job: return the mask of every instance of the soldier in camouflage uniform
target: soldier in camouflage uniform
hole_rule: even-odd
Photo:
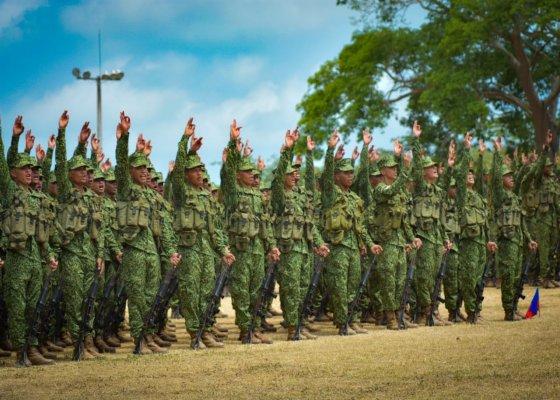
[[[117,160],[116,173],[118,189],[117,196],[117,220],[123,243],[123,258],[121,267],[128,300],[129,318],[131,334],[137,344],[139,340],[141,344],[140,354],[147,354],[151,352],[161,353],[166,351],[155,343],[154,339],[155,327],[148,327],[144,332],[144,340],[140,339],[143,329],[143,321],[154,299],[157,292],[161,274],[160,263],[154,230],[161,228],[161,216],[153,195],[153,191],[147,187],[149,160],[142,151],[145,146],[143,139],[139,141],[136,152],[129,158],[128,151],[128,144],[130,124],[130,118],[122,112],[116,133],[117,139],[116,156]],[[172,238],[167,230],[165,229],[155,233],[161,234],[163,253],[162,257],[168,257],[172,266],[176,266],[180,260],[180,256],[175,250]]]
[[[515,321],[521,319],[515,312],[514,295],[515,288],[521,274],[521,264],[523,256],[523,247],[524,241],[532,251],[537,251],[537,242],[533,241],[522,217],[521,199],[513,190],[515,185],[512,170],[507,166],[503,164],[502,147],[501,138],[494,139],[494,149],[492,169],[492,186],[496,217],[497,229],[496,241],[497,245],[497,269],[501,280],[502,306],[505,312],[505,321]]]
[[[413,156],[413,168],[414,186],[412,215],[415,235],[422,240],[422,247],[417,251],[416,270],[414,278],[414,286],[416,295],[417,321],[419,325],[427,324],[430,310],[431,296],[444,249],[449,250],[452,246],[448,239],[441,216],[444,192],[436,184],[438,178],[437,165],[427,156],[422,155],[423,151],[419,139],[422,132],[420,125],[415,121],[413,128],[412,144]]]
[[[264,207],[262,195],[255,183],[254,175],[256,167],[248,157],[250,153],[242,157],[240,150],[240,128],[234,120],[230,128],[230,138],[225,163],[222,169],[221,191],[224,197],[224,203],[228,227],[229,239],[236,261],[233,265],[230,280],[230,287],[233,305],[236,312],[236,324],[240,330],[240,339],[245,341],[250,336],[248,331],[251,325],[252,309],[256,301],[262,279],[264,275],[264,262],[266,253],[270,262],[278,262],[280,254],[269,225],[264,218]],[[254,331],[251,338],[251,343],[273,343],[270,339],[259,332],[260,324],[260,318],[253,322]]]
[[[296,131],[292,132],[288,131],[272,184],[271,204],[274,217],[274,230],[276,239],[282,253],[278,269],[281,301],[289,340],[294,340],[295,328],[299,322],[299,311],[309,284],[308,258],[312,255],[308,252],[311,246],[316,249],[317,253],[323,257],[328,254],[328,248],[324,243],[309,214],[312,208],[313,192],[308,195],[307,191],[296,189],[296,169],[292,166],[293,147],[300,134]],[[317,338],[305,328],[302,332],[303,336],[309,339]],[[313,151],[314,143],[308,138],[308,151]],[[310,173],[314,176],[313,169]]]
[[[359,284],[361,268],[360,253],[365,255],[368,250],[377,255],[383,251],[382,247],[373,243],[364,226],[363,203],[359,196],[350,190],[353,179],[353,168],[349,159],[343,159],[343,151],[340,147],[335,160],[334,149],[339,140],[339,134],[335,131],[329,139],[322,182],[323,186],[322,197],[322,204],[325,222],[323,235],[330,248],[330,253],[326,260],[326,278],[328,283],[334,314],[334,323],[339,329],[339,334],[344,335],[368,332],[356,323],[356,314],[348,327],[345,326],[348,313],[348,305],[352,302]]]
[[[179,239],[179,247],[182,258],[178,267],[179,279],[179,297],[181,313],[185,318],[186,329],[193,341],[200,326],[206,307],[209,302],[215,280],[214,259],[214,250],[221,255],[222,262],[228,267],[234,262],[235,258],[228,248],[225,234],[218,228],[214,219],[215,215],[211,209],[211,193],[204,187],[203,176],[203,164],[196,153],[202,145],[202,138],[194,137],[195,127],[191,118],[185,128],[184,134],[179,143],[174,169],[172,175],[175,214],[174,227]],[[212,327],[208,325],[201,339],[206,347],[223,347],[223,343],[216,341],[211,331]],[[191,138],[191,147],[189,152],[188,145]]]
[[[7,247],[3,278],[4,300],[7,308],[8,320],[8,331],[13,347],[18,353],[18,366],[45,365],[53,362],[43,357],[38,350],[38,337],[31,337],[27,354],[30,365],[25,360],[23,349],[29,330],[29,325],[41,288],[41,279],[37,278],[43,276],[42,260],[46,261],[51,270],[57,269],[58,264],[48,242],[47,225],[38,218],[42,208],[39,200],[31,190],[32,178],[32,168],[36,161],[26,153],[17,154],[17,143],[23,130],[22,117],[18,116],[14,123],[11,149],[6,160],[2,141],[0,137],[0,186],[5,189],[2,207],[4,211],[3,226]]]
[[[481,309],[477,309],[476,286],[479,280],[483,278],[483,269],[486,262],[486,252],[496,252],[496,243],[488,240],[488,216],[486,199],[475,190],[475,173],[471,166],[472,162],[470,151],[472,139],[472,134],[467,132],[464,142],[459,151],[459,164],[456,171],[457,189],[457,207],[461,232],[459,236],[459,290],[464,303],[467,314],[467,323],[477,323],[477,314]]]

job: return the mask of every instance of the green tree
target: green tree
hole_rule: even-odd
[[[331,130],[337,126],[343,135],[357,134],[363,127],[383,127],[395,110],[395,103],[406,101],[408,117],[401,122],[409,127],[414,119],[422,121],[425,133],[423,140],[436,146],[443,153],[451,133],[475,129],[480,136],[488,136],[502,130],[512,142],[541,145],[549,128],[557,135],[559,128],[558,97],[560,93],[560,3],[556,0],[427,0],[423,1],[401,0],[338,0],[338,4],[349,6],[360,13],[362,27],[334,60],[328,60],[308,81],[310,88],[298,106],[301,116],[300,125],[314,136],[318,142],[324,141]],[[425,17],[420,27],[410,28],[402,26],[401,18],[412,5],[424,11]],[[383,90],[378,83],[384,80],[390,82],[390,88]]]

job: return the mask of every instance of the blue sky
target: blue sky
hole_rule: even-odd
[[[161,170],[166,170],[167,162],[175,156],[176,145],[188,117],[194,115],[198,134],[205,138],[201,154],[213,179],[217,181],[221,151],[227,140],[230,120],[235,117],[243,127],[243,135],[251,140],[256,154],[268,159],[280,148],[284,131],[299,120],[295,107],[307,89],[306,79],[326,60],[335,57],[344,45],[350,42],[352,33],[357,27],[351,23],[352,12],[343,7],[336,7],[335,0],[199,0],[177,1],[133,0],[87,0],[79,2],[32,0],[1,0],[0,5],[0,58],[2,62],[2,79],[0,83],[0,108],[5,142],[9,137],[14,116],[22,113],[26,127],[32,129],[40,142],[45,143],[48,135],[56,132],[57,119],[62,110],[68,109],[71,115],[68,136],[72,147],[82,122],[88,119],[95,130],[96,112],[94,82],[76,81],[70,73],[73,67],[97,72],[97,31],[102,31],[102,70],[123,69],[126,77],[120,82],[109,82],[103,85],[104,146],[106,155],[114,160],[114,130],[120,109],[125,109],[132,117],[132,138],[143,132],[154,144],[153,162]],[[389,147],[391,138],[404,134],[406,130],[392,118],[385,130],[374,132],[374,143],[379,147]]]

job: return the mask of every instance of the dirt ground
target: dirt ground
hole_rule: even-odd
[[[499,289],[488,288],[485,292],[484,321],[476,326],[461,324],[446,327],[422,328],[396,332],[376,329],[373,325],[365,325],[370,334],[347,337],[339,337],[331,323],[316,323],[321,330],[319,340],[287,343],[284,329],[270,336],[275,340],[273,345],[242,345],[237,341],[238,331],[235,327],[229,298],[224,299],[222,308],[230,317],[218,321],[231,329],[225,349],[190,351],[183,322],[176,319],[178,341],[166,355],[133,356],[132,345],[122,346],[116,355],[108,355],[96,360],[77,363],[70,361],[70,349],[64,355],[64,359],[53,366],[22,369],[14,368],[15,358],[0,360],[0,399],[45,399],[49,398],[98,399],[120,398],[125,399],[262,399],[384,399],[415,398],[448,399],[476,398],[489,399],[560,399],[560,290],[541,290],[541,315],[529,320],[512,323],[503,321]],[[525,313],[535,288],[526,288],[527,298],[519,307]],[[278,326],[280,317],[270,319]]]

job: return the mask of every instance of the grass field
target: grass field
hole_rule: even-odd
[[[238,332],[234,327],[229,299],[225,299],[223,308],[231,317],[219,321],[230,328],[230,336],[225,349],[193,351],[189,349],[183,326],[177,319],[179,341],[167,355],[131,356],[132,346],[120,348],[118,354],[79,363],[69,361],[70,352],[65,354],[66,359],[54,366],[14,369],[14,359],[0,361],[0,399],[90,398],[155,399],[199,398],[210,399],[298,399],[302,398],[321,399],[341,398],[346,399],[404,398],[457,399],[465,398],[496,399],[560,399],[560,290],[541,290],[541,315],[533,319],[514,323],[503,322],[498,289],[486,289],[482,323],[475,326],[463,324],[446,327],[426,328],[395,332],[377,329],[368,325],[370,334],[340,338],[330,323],[321,323],[321,336],[317,341],[285,342],[285,330],[273,335],[275,344],[245,346],[236,341]],[[520,304],[520,310],[526,311],[534,288],[525,288],[529,298]]]

